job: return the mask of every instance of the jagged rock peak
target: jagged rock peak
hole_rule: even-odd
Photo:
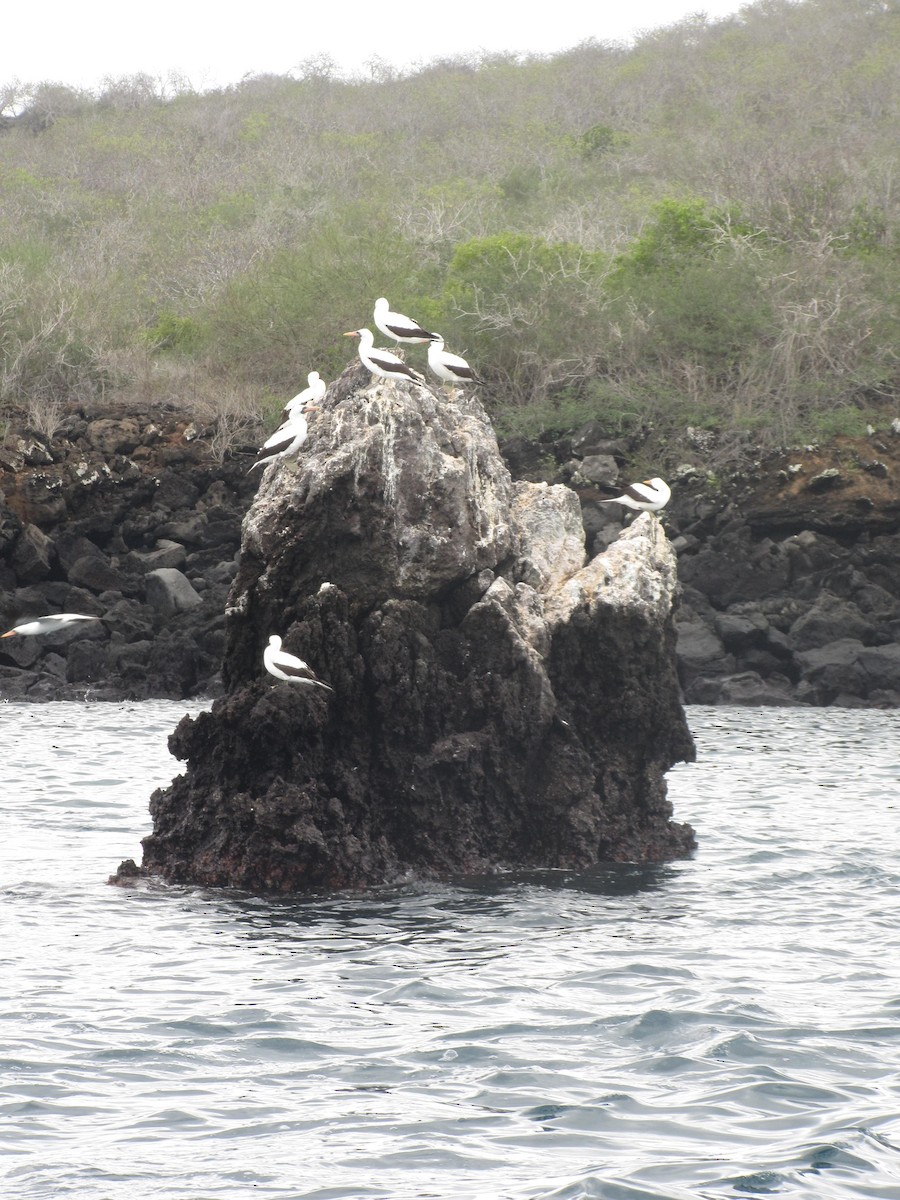
[[[672,823],[663,774],[673,762],[694,756],[675,677],[671,612],[676,584],[673,554],[656,517],[642,514],[609,552],[586,564],[578,498],[566,487],[512,482],[481,404],[414,384],[373,383],[352,367],[330,388],[299,461],[270,465],[244,523],[241,564],[229,598],[224,676],[227,694],[209,713],[181,723],[170,744],[188,771],[153,799],[154,833],[145,840],[144,866],[171,879],[271,891],[367,885],[395,879],[517,867],[585,867],[602,860],[656,860],[688,853],[694,843],[690,828]],[[335,689],[312,695],[262,674],[262,649],[273,632]]]
[[[508,558],[516,548],[508,517],[514,485],[501,459],[484,410],[475,400],[452,402],[428,388],[379,380],[357,392],[335,387],[321,412],[312,417],[307,451],[295,463],[268,469],[243,526],[242,553],[253,561],[271,566],[284,552],[290,522],[302,512],[302,525],[292,530],[292,539],[302,544],[321,535],[325,525],[335,542],[331,581],[349,592],[359,607],[384,595],[420,596]],[[320,558],[309,567],[324,566]]]

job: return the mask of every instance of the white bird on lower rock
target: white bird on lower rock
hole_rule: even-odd
[[[460,356],[449,352],[444,349],[444,340],[439,334],[428,346],[428,365],[432,372],[441,380],[448,383],[459,383],[470,382],[478,384],[484,383],[466,361]]]
[[[402,343],[417,344],[433,341],[437,336],[421,327],[416,321],[402,314],[391,311],[387,298],[381,297],[375,301],[373,317],[375,325],[383,335],[395,341],[398,345]]]
[[[374,335],[367,327],[357,330],[348,332],[343,336],[359,338],[358,352],[360,359],[370,372],[380,377],[397,380],[406,379],[423,385],[424,377],[391,352],[381,349],[374,349]]]
[[[272,635],[264,651],[263,660],[266,671],[277,679],[294,683],[317,686],[329,691],[334,691],[331,686],[318,679],[306,662],[282,649],[282,638],[277,635]]]
[[[303,412],[296,412],[267,439],[259,450],[257,460],[250,466],[249,471],[280,458],[287,458],[297,453],[308,438],[308,422]],[[316,411],[315,406],[307,403],[305,412]]]
[[[282,413],[282,424],[286,423],[297,413],[303,414],[310,407],[315,407],[325,397],[327,386],[325,382],[315,370],[308,373],[308,386],[286,403]]]
[[[62,629],[71,624],[84,621],[100,621],[101,617],[71,613],[61,613],[39,617],[15,627],[4,633],[0,637],[5,638],[17,635],[24,636],[31,636],[50,633]]]
[[[659,477],[630,485],[621,496],[604,500],[600,503],[617,503],[629,508],[637,510],[654,512],[663,508],[671,497],[671,491],[668,485]]]

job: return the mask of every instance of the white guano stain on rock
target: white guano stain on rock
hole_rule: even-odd
[[[292,524],[322,512],[336,491],[347,497],[334,536],[372,541],[388,530],[394,556],[385,555],[397,594],[417,596],[513,561],[515,585],[497,582],[486,593],[485,602],[500,602],[526,643],[544,653],[556,626],[569,620],[576,608],[626,607],[653,621],[667,618],[672,609],[676,585],[675,557],[657,517],[642,513],[605,552],[586,564],[584,532],[578,496],[566,486],[513,481],[501,457],[490,422],[478,401],[450,400],[427,387],[380,380],[355,391],[331,391],[310,423],[310,438],[295,462],[275,462],[266,469],[255,501],[244,521],[244,546],[269,565],[278,554],[278,542],[291,538]]]
[[[547,598],[546,607],[548,619],[553,624],[564,623],[577,608],[593,609],[597,604],[632,609],[649,619],[664,620],[672,609],[677,584],[676,559],[659,520],[653,514],[644,513],[637,517],[609,548],[568,579]]]

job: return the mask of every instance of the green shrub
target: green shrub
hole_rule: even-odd
[[[892,231],[887,215],[882,207],[861,201],[854,206],[850,216],[846,233],[846,247],[849,252],[858,255],[869,256],[896,250],[899,244],[896,229]]]
[[[632,297],[644,310],[647,330],[644,340],[645,352],[664,362],[686,359],[700,363],[719,373],[731,370],[745,351],[770,331],[772,316],[771,305],[754,270],[747,263],[721,260],[686,265],[676,272],[659,272],[634,291]]]
[[[229,229],[238,229],[248,224],[254,217],[257,205],[254,197],[247,193],[239,192],[227,195],[197,211],[196,220],[203,233],[220,226]]]
[[[618,131],[606,124],[599,123],[592,126],[587,129],[574,140],[579,152],[583,158],[590,159],[599,158],[616,150],[626,147],[629,143],[630,139],[628,135]]]
[[[498,181],[499,190],[505,200],[521,204],[533,199],[539,192],[541,185],[541,170],[533,164],[516,164]]]
[[[625,284],[642,275],[662,271],[673,271],[730,250],[731,244],[738,239],[763,239],[763,233],[743,221],[735,211],[710,208],[705,200],[695,198],[687,200],[666,199],[653,208],[653,219],[626,252],[619,256],[614,265],[614,274]]]
[[[525,403],[545,399],[557,378],[582,377],[597,352],[595,340],[604,299],[602,284],[606,258],[572,243],[553,243],[525,233],[505,233],[462,243],[455,248],[446,273],[442,304],[448,318],[479,362],[479,370],[492,377],[504,403]]]
[[[332,378],[353,358],[353,346],[341,337],[346,330],[372,325],[373,300],[385,294],[396,308],[425,321],[425,298],[437,291],[437,265],[392,228],[386,215],[363,205],[352,205],[329,215],[314,227],[304,244],[291,250],[278,250],[260,259],[251,270],[231,282],[209,314],[210,349],[218,365],[258,385],[278,392],[290,388],[312,368]]]
[[[203,343],[204,333],[198,321],[194,318],[181,316],[168,309],[159,312],[153,326],[143,331],[143,339],[152,351],[174,350],[190,354],[198,349]]]
[[[865,437],[872,415],[852,406],[842,406],[836,408],[811,412],[804,424],[811,440],[829,439],[839,436],[858,438]]]

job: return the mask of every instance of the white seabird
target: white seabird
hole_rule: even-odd
[[[424,383],[424,377],[389,351],[373,348],[374,336],[370,329],[364,328],[348,332],[343,336],[360,338],[358,350],[360,359],[370,372],[380,377],[392,379],[408,379],[417,383]]]
[[[659,477],[655,477],[649,480],[629,485],[621,496],[604,500],[600,503],[618,503],[631,509],[654,512],[662,509],[671,497],[670,487]]]
[[[318,686],[326,690],[333,691],[332,687],[318,679],[308,664],[299,658],[281,649],[282,639],[277,635],[272,635],[264,651],[263,658],[265,669],[274,677],[281,680],[301,684]]]
[[[287,458],[297,453],[308,438],[308,422],[303,412],[297,411],[268,438],[259,450],[257,459],[250,467],[248,473],[257,467],[281,458]],[[314,406],[307,403],[305,412],[314,411]]]
[[[435,335],[435,339],[428,345],[428,365],[432,372],[441,380],[448,383],[456,383],[469,382],[480,384],[484,382],[461,356],[449,352],[444,349],[444,339],[439,335]]]
[[[417,322],[403,314],[390,311],[388,300],[382,297],[375,301],[373,318],[376,326],[380,332],[397,343],[405,343],[418,344],[435,340],[436,335],[422,328]]]
[[[62,613],[39,617],[15,627],[0,636],[5,638],[17,635],[30,636],[54,632],[76,622],[87,621],[99,621],[101,617],[71,613]]]
[[[325,397],[327,386],[325,382],[315,370],[308,373],[308,386],[286,403],[282,413],[282,424],[288,422],[295,413],[304,413],[308,407],[317,405]]]

